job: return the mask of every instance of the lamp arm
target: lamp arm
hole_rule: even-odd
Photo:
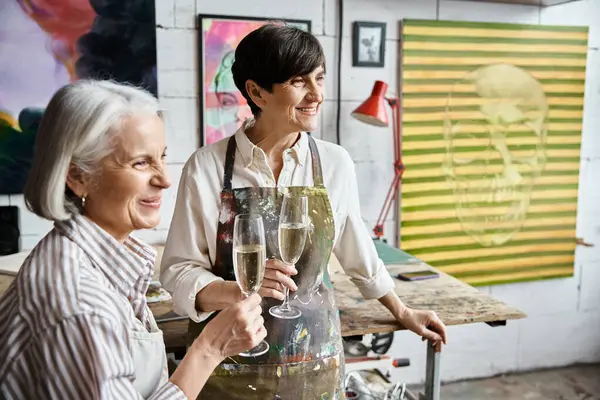
[[[390,211],[391,207],[394,203],[397,195],[398,188],[402,178],[403,171],[397,171],[392,182],[389,187],[387,195],[381,210],[375,227],[373,231],[378,238],[384,235],[384,224]]]
[[[387,101],[392,110],[393,128],[394,152],[394,162],[396,163],[401,162],[401,132],[399,110],[399,98],[386,98]]]
[[[385,98],[392,109],[393,123],[394,157],[394,177],[391,183],[376,224],[374,231],[375,235],[379,238],[384,235],[384,229],[383,225],[389,213],[391,208],[395,201],[405,168],[402,162],[401,155],[402,151],[401,140],[401,133],[399,113],[399,98]]]

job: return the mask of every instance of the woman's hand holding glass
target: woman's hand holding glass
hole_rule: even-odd
[[[278,300],[283,301],[285,297],[285,288],[292,291],[296,291],[298,288],[291,276],[296,275],[297,271],[294,265],[287,264],[278,259],[269,259],[266,263],[265,273],[262,285],[258,292],[263,297],[270,297]]]
[[[257,294],[253,294],[243,300],[221,311],[214,319],[210,321],[197,339],[195,340],[194,345],[203,348],[202,354],[213,357],[219,362],[228,357],[233,356],[259,345],[266,336],[267,332],[264,326],[264,320],[262,316],[262,308],[260,307],[261,297]]]

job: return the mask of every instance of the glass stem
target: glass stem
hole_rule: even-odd
[[[284,286],[284,298],[283,302],[280,307],[282,310],[286,311],[290,311],[289,298],[289,288],[286,286]]]

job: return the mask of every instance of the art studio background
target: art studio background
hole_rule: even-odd
[[[401,117],[404,172],[399,205],[384,220],[384,238],[490,294],[524,311],[528,317],[496,330],[482,324],[451,328],[442,363],[443,380],[454,380],[600,360],[600,184],[600,11],[600,0],[583,0],[547,7],[530,5],[444,0],[344,0],[342,21],[337,0],[227,1],[165,0],[143,2],[128,20],[124,10],[105,19],[88,38],[94,17],[107,10],[91,7],[88,1],[69,0],[70,13],[58,12],[60,24],[19,6],[18,1],[0,0],[0,206],[16,206],[19,211],[20,249],[31,249],[52,226],[26,210],[20,190],[35,131],[36,117],[54,91],[69,80],[108,70],[113,78],[146,86],[158,96],[165,111],[168,130],[169,168],[174,183],[165,196],[161,226],[138,236],[153,244],[165,240],[174,204],[181,167],[195,149],[232,131],[247,114],[227,75],[227,54],[242,35],[265,18],[284,19],[316,34],[325,48],[328,63],[327,98],[322,108],[320,129],[312,135],[344,146],[355,161],[365,228],[373,231],[394,174],[392,111],[388,108],[390,127],[375,127],[351,117],[351,113],[369,96],[376,80],[388,83],[387,96],[402,97]],[[424,349],[416,335],[398,332],[391,351],[394,356],[411,358],[411,366],[394,371],[393,379],[419,383],[424,378]],[[93,57],[101,48],[99,38],[128,37],[116,48],[108,66]],[[529,108],[521,115],[513,104],[491,105],[485,100],[491,90],[507,90],[499,95],[524,100]],[[488,231],[483,209],[495,209],[508,220],[504,232]],[[456,37],[496,38],[483,55]],[[511,77],[498,89],[486,89],[489,75]],[[493,63],[502,69],[484,70],[476,66]],[[509,137],[497,134],[510,122]],[[75,48],[83,54],[82,62],[75,63]],[[481,120],[473,121],[476,111],[483,110]],[[490,170],[477,178],[483,165]],[[505,24],[523,24],[520,30]],[[529,88],[522,94],[517,86]]]

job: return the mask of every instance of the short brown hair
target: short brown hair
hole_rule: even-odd
[[[268,23],[251,32],[241,40],[236,49],[234,62],[232,66],[232,71],[234,82],[248,103],[255,117],[260,114],[260,109],[250,98],[245,88],[247,80],[252,80],[265,90],[272,91],[273,84],[282,83],[293,77],[307,74],[321,66],[325,69],[325,57],[323,49],[318,39],[310,33],[295,27],[276,23]]]

